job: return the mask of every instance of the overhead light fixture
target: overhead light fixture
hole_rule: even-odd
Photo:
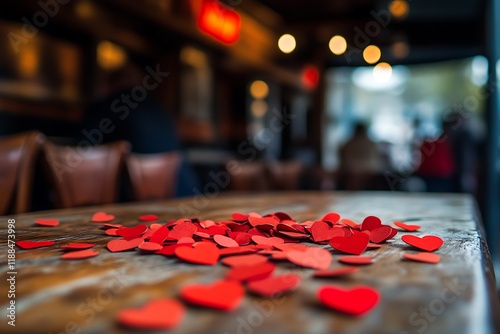
[[[336,55],[342,55],[347,49],[347,43],[346,39],[342,36],[338,35],[334,35],[331,39],[329,43],[329,47],[332,53]]]
[[[394,57],[399,58],[405,58],[409,53],[409,46],[407,42],[403,41],[396,41],[391,47],[391,51]]]
[[[239,39],[241,24],[241,20],[240,16],[236,11],[226,7],[216,1],[204,1],[200,13],[198,20],[198,26],[201,31],[222,42],[228,44],[233,44]]]
[[[402,19],[406,18],[409,12],[409,5],[407,0],[393,0],[389,5],[389,10],[392,16],[397,19]]]
[[[256,80],[251,84],[250,89],[250,93],[254,99],[263,99],[267,97],[269,93],[269,89],[268,84],[261,80]]]
[[[278,46],[280,50],[284,53],[288,54],[294,51],[296,47],[296,41],[294,36],[290,34],[285,34],[280,37],[280,38],[278,42]]]
[[[381,53],[380,48],[374,45],[369,45],[364,49],[363,53],[363,57],[365,61],[369,64],[374,64],[379,61],[381,57]]]

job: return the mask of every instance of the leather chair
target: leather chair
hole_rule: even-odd
[[[169,153],[149,154],[132,154],[127,157],[126,163],[132,189],[133,198],[137,201],[144,201],[169,198],[174,196],[177,184],[177,180],[181,161],[181,157],[179,153],[175,152],[167,152]]]
[[[129,147],[128,141],[117,141],[106,145],[82,147],[58,146],[49,142],[45,143],[44,148],[45,165],[54,193],[54,202],[56,207],[65,208],[93,205],[100,205],[113,203],[117,201],[120,176]]]
[[[267,180],[266,169],[264,163],[259,161],[255,162],[250,162],[233,160],[226,163],[226,169],[230,175],[230,189],[237,191],[255,192],[268,190],[269,186]]]
[[[269,175],[269,182],[271,186],[272,190],[297,190],[299,187],[300,179],[303,169],[303,164],[299,161],[291,160],[293,161],[279,162],[271,162],[267,164],[267,168]]]
[[[0,139],[0,214],[16,213],[23,213],[30,210],[32,186],[33,180],[34,168],[40,148],[46,137],[38,131],[24,133],[9,136]]]

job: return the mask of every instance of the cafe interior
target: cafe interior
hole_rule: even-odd
[[[0,13],[0,190],[0,212],[6,219],[89,207],[153,203],[222,197],[300,194],[306,199],[311,194],[389,194],[393,196],[463,196],[473,202],[487,260],[500,269],[500,146],[500,96],[497,85],[500,74],[500,0],[293,0],[99,0],[19,0],[2,2]],[[200,212],[178,212],[176,218],[204,214]]]

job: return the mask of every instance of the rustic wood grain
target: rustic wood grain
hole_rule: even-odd
[[[2,317],[0,333],[135,333],[116,324],[116,313],[124,307],[139,307],[152,298],[178,296],[179,290],[186,283],[207,283],[223,277],[228,269],[219,264],[214,267],[187,264],[175,259],[157,255],[141,255],[136,251],[110,254],[104,246],[112,237],[105,235],[99,224],[90,222],[91,215],[98,210],[116,215],[115,222],[130,226],[137,224],[137,217],[144,214],[157,214],[162,222],[187,215],[216,220],[227,220],[234,211],[264,213],[285,211],[298,220],[319,219],[326,212],[335,211],[359,223],[367,215],[377,215],[387,224],[397,221],[413,222],[422,226],[421,230],[412,234],[421,236],[430,234],[442,237],[445,245],[436,252],[442,259],[441,263],[433,265],[400,260],[403,252],[414,251],[400,240],[402,232],[380,249],[367,251],[365,255],[375,256],[375,263],[350,276],[340,279],[312,279],[313,270],[299,268],[287,262],[278,263],[278,273],[293,272],[303,276],[303,282],[298,290],[273,300],[247,295],[239,309],[231,314],[189,306],[185,319],[172,333],[406,333],[495,333],[499,331],[498,321],[500,314],[494,286],[494,274],[474,201],[467,195],[404,194],[400,193],[337,193],[296,192],[252,195],[225,194],[211,199],[192,198],[145,204],[132,204],[42,212],[1,218],[2,252],[1,271],[7,273],[6,224],[8,218],[16,219],[16,240],[56,240],[56,246],[31,250],[17,249],[17,315],[15,328],[7,325],[6,317]],[[325,284],[336,284],[346,287],[362,284],[378,288],[383,300],[372,312],[360,318],[352,318],[322,307],[317,300],[316,290]],[[95,242],[100,255],[94,258],[76,261],[60,261],[60,246],[70,242]],[[60,218],[60,226],[53,228],[33,225],[34,218]],[[453,302],[443,302],[443,295],[452,284],[458,293]],[[4,311],[7,304],[6,289],[2,288],[0,306]],[[430,309],[428,319],[418,313],[421,308]],[[333,268],[345,266],[336,261],[338,255],[334,253]],[[197,209],[185,215],[187,208]],[[448,293],[445,297],[452,298],[454,294]]]

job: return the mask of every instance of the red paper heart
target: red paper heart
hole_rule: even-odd
[[[221,235],[214,235],[214,241],[220,246],[226,248],[239,247],[239,244],[234,240],[228,237]]]
[[[257,280],[261,280],[270,276],[274,272],[275,266],[273,263],[268,262],[264,263],[250,266],[238,266],[231,269],[228,273],[226,277],[227,280],[234,280],[244,282],[248,282]]]
[[[119,236],[121,236],[125,238],[131,238],[140,236],[144,234],[148,229],[147,225],[142,224],[131,227],[123,227],[117,230],[116,233]]]
[[[345,219],[345,218],[339,221],[340,224],[343,224],[350,227],[358,230],[360,229],[360,225],[349,219]]]
[[[106,230],[105,229],[105,233],[106,235],[115,236],[119,236],[115,233],[119,230],[116,228],[110,228]]]
[[[393,232],[393,228],[389,226],[381,226],[370,231],[370,233],[369,237],[371,242],[378,244],[383,242],[389,239],[391,236]]]
[[[248,217],[248,215],[242,213],[236,212],[232,214],[232,218],[231,219],[238,222],[243,222],[247,221]]]
[[[16,244],[17,246],[22,248],[23,249],[32,249],[50,246],[54,245],[56,243],[53,241],[32,241],[27,240],[23,241],[17,241]]]
[[[345,264],[360,265],[365,265],[372,264],[372,257],[364,256],[344,256],[338,258],[338,261]]]
[[[328,270],[323,270],[317,271],[314,273],[314,277],[319,278],[330,278],[342,276],[354,273],[360,270],[356,267],[343,267],[341,268],[334,269]]]
[[[109,222],[115,219],[115,216],[110,214],[106,214],[105,212],[98,212],[94,214],[91,220],[93,222]]]
[[[160,250],[163,248],[162,245],[161,245],[157,243],[147,242],[143,242],[137,247],[141,250],[147,252],[155,252]]]
[[[233,256],[227,257],[222,260],[222,263],[228,266],[232,267],[257,265],[265,263],[268,261],[267,257],[260,255],[254,254],[250,254],[252,255],[245,255]]]
[[[218,262],[219,256],[219,251],[217,247],[213,244],[204,242],[200,242],[193,246],[195,247],[186,246],[182,246],[175,249],[175,255],[179,258],[185,261],[198,264],[209,265],[214,265]]]
[[[359,316],[368,312],[378,304],[380,297],[378,291],[370,287],[364,286],[360,286],[347,290],[337,286],[324,286],[318,290],[318,296],[321,303],[328,307],[338,311],[352,315]]]
[[[320,220],[324,221],[328,221],[334,224],[338,222],[341,216],[338,213],[332,212],[328,213]]]
[[[35,224],[42,226],[53,227],[58,226],[59,224],[59,220],[57,219],[37,219],[36,221],[35,219]]]
[[[161,250],[155,252],[155,254],[158,254],[163,255],[168,257],[173,256],[174,256],[175,252],[175,249],[179,247],[184,247],[184,245],[177,244],[173,244],[173,245],[164,246]]]
[[[190,222],[182,222],[174,227],[169,233],[168,239],[178,240],[184,237],[192,237],[193,233],[197,231],[197,226]]]
[[[143,222],[157,221],[158,219],[159,218],[155,215],[149,214],[151,215],[143,215],[139,217],[139,220]]]
[[[84,259],[92,257],[99,255],[99,252],[90,249],[86,249],[86,250],[75,251],[69,252],[66,253],[61,256],[61,259]]]
[[[167,238],[169,234],[169,229],[167,228],[168,227],[162,226],[156,230],[150,238],[148,242],[160,244],[161,245],[166,238]]]
[[[369,230],[370,231],[381,226],[382,222],[381,221],[378,217],[372,216],[367,216],[363,221],[361,225],[361,231],[365,230]]]
[[[183,318],[185,313],[185,309],[183,305],[176,300],[172,299],[157,299],[149,302],[142,308],[138,309],[127,309],[121,310],[118,314],[117,319],[120,324],[131,328],[147,330],[156,329],[170,329],[179,325]]]
[[[432,253],[420,252],[421,253],[413,254],[403,254],[403,258],[410,260],[427,263],[436,264],[440,262],[440,256],[436,254]]]
[[[358,255],[364,252],[369,242],[370,238],[367,234],[358,232],[349,237],[335,237],[330,240],[330,245],[335,249],[342,252],[355,255]]]
[[[256,235],[252,236],[252,239],[256,244],[261,245],[275,246],[276,245],[283,244],[284,242],[285,241],[281,238],[275,237],[268,237],[270,238],[259,236],[254,236]]]
[[[111,228],[116,229],[122,228],[124,226],[121,224],[115,224],[107,223],[102,225],[102,228],[107,229]]]
[[[318,221],[313,224],[310,231],[315,242],[318,242],[330,240],[331,238],[341,236],[341,237],[345,236],[344,229],[337,227],[332,227],[327,223],[323,221]]]
[[[62,249],[69,250],[79,250],[91,248],[95,246],[97,244],[87,243],[69,243],[71,244],[61,246],[60,248]]]
[[[119,252],[134,249],[140,245],[144,240],[141,238],[134,238],[136,239],[127,240],[125,239],[113,240],[107,243],[107,247],[109,251],[114,252]]]
[[[427,251],[431,252],[436,250],[440,248],[443,244],[443,240],[440,238],[436,236],[425,236],[422,238],[416,236],[410,235],[403,235],[402,237],[402,241],[414,247]]]
[[[261,280],[250,282],[248,285],[248,290],[255,294],[265,297],[272,297],[278,294],[282,294],[296,289],[300,284],[301,281],[300,276],[292,274],[284,274],[286,275],[277,276],[268,278]]]
[[[180,293],[182,298],[188,302],[197,305],[227,311],[233,311],[238,307],[242,300],[245,292],[243,287],[239,282],[233,281],[217,281],[209,285],[188,285],[183,287]]]
[[[406,224],[402,222],[394,222],[394,226],[395,225],[400,228],[407,231],[411,232],[416,231],[422,227],[418,225],[412,225]]]
[[[219,252],[221,257],[223,256],[240,255],[253,253],[257,252],[257,248],[253,246],[242,246],[244,247],[230,248],[220,249]]]
[[[327,269],[330,265],[332,260],[332,256],[330,252],[324,248],[316,247],[309,247],[304,251],[299,251],[293,250],[286,252],[288,260],[293,263],[301,266],[321,270]]]

